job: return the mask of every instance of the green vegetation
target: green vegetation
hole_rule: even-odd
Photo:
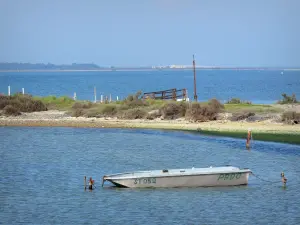
[[[17,93],[12,96],[8,96],[0,95],[0,110],[3,110],[3,114],[8,116],[13,115],[11,116],[16,116],[21,114],[21,112],[30,112],[41,111],[45,111],[48,109],[42,101],[33,99],[32,96],[28,95],[23,95],[19,93]]]
[[[274,105],[253,104],[248,101],[242,101],[237,98],[233,98],[223,105],[217,99],[212,99],[207,102],[196,103],[180,102],[169,100],[160,100],[148,99],[144,100],[141,96],[142,92],[139,91],[135,94],[130,94],[125,100],[116,102],[94,103],[87,101],[75,101],[71,98],[66,96],[58,97],[54,96],[38,97],[33,97],[29,95],[22,95],[19,93],[13,96],[0,96],[0,110],[2,109],[6,115],[18,115],[22,112],[26,112],[41,111],[49,109],[53,109],[67,111],[69,115],[77,117],[79,116],[92,117],[115,117],[124,119],[139,118],[154,119],[160,117],[164,119],[170,119],[185,118],[192,121],[196,121],[200,122],[212,120],[216,120],[217,114],[220,112],[225,112],[232,113],[235,121],[247,118],[256,114],[278,113],[283,112],[283,109]],[[284,98],[283,102],[296,101],[296,96],[289,97],[283,94]],[[8,107],[4,110],[5,105],[11,105]],[[284,118],[289,119],[286,115],[283,115]]]
[[[299,103],[296,98],[295,94],[292,94],[292,96],[288,96],[287,94],[283,93],[282,96],[284,98],[277,103],[282,104],[292,104]]]
[[[263,114],[268,113],[278,113],[283,111],[284,110],[280,108],[273,105],[255,104],[247,104],[241,103],[243,104],[225,104],[225,110],[226,112],[235,113],[247,111],[248,112],[259,113]]]
[[[20,115],[21,112],[25,112],[44,111],[49,109],[53,109],[65,111],[70,115],[76,117],[82,116],[87,117],[116,117],[120,119],[154,119],[160,117],[164,119],[170,119],[185,118],[192,121],[203,121],[216,120],[217,114],[223,110],[224,106],[216,99],[212,99],[208,102],[204,103],[190,103],[182,101],[178,102],[170,100],[165,101],[149,99],[144,100],[141,96],[142,92],[140,91],[135,94],[129,95],[125,100],[117,102],[95,103],[87,101],[75,101],[67,96],[57,97],[53,96],[41,97],[34,97],[27,95],[17,94],[13,96],[1,96],[0,101],[0,110],[2,109],[5,115]]]
[[[253,133],[253,139],[255,143],[255,140],[267,141],[278,142],[294,144],[300,144],[300,134],[277,133],[265,133],[262,132],[258,133]],[[200,134],[209,135],[222,136],[226,137],[241,138],[246,140],[247,134],[246,132],[236,131],[214,131],[200,130],[196,132],[199,132]]]
[[[194,103],[188,105],[190,106],[187,108],[185,118],[195,122],[203,122],[212,120],[216,120],[217,118],[218,113],[222,112],[223,108],[224,110],[224,105],[223,105],[218,101],[216,99],[211,99],[207,104]]]
[[[75,102],[72,98],[66,96],[58,97],[58,98],[55,96],[48,96],[44,97],[33,97],[33,99],[38,100],[39,100],[45,104],[48,109],[66,110],[68,110],[72,107]]]
[[[0,96],[0,110],[3,110],[5,115],[18,115],[22,112],[27,112],[42,111],[52,109],[67,111],[69,115],[75,116],[94,117],[115,117],[123,119],[132,119],[137,118],[154,119],[160,117],[164,119],[173,119],[184,118],[191,121],[200,122],[212,120],[216,120],[218,113],[223,112],[233,113],[232,119],[236,121],[245,119],[256,114],[277,113],[283,112],[283,108],[273,105],[253,104],[249,102],[244,102],[237,98],[232,99],[223,105],[217,99],[212,99],[207,102],[195,103],[190,103],[182,101],[178,102],[170,100],[160,100],[148,99],[144,100],[141,96],[142,92],[139,91],[135,94],[129,95],[125,100],[116,102],[94,103],[87,101],[75,101],[71,98],[66,96],[58,97],[54,96],[38,97],[33,97],[29,95],[23,95],[19,93],[12,96]],[[282,115],[282,121],[294,120],[298,124],[298,113],[289,112]],[[296,96],[290,97],[283,94],[284,98],[283,102],[296,102]]]
[[[240,98],[233,98],[226,102],[228,104],[246,104],[250,105],[253,103],[249,101],[245,101],[238,99]]]
[[[195,103],[180,102],[176,102],[171,100],[167,101],[156,100],[144,100],[140,98],[140,91],[135,95],[130,95],[123,101],[112,103],[87,103],[77,102],[69,109],[69,113],[73,116],[80,117],[78,116],[91,117],[116,117],[120,119],[147,119],[151,120],[160,117],[164,119],[175,119],[184,117],[192,121],[204,121],[215,120],[217,116],[217,113],[221,111],[224,107],[221,103],[214,99],[205,104]]]
[[[288,112],[284,112],[282,115],[282,121],[286,122],[284,123],[293,124],[300,124],[300,114],[299,112],[291,111],[286,111]]]
[[[125,100],[116,102],[94,103],[87,101],[75,101],[71,98],[65,96],[59,97],[52,96],[42,97],[34,97],[30,95],[23,95],[19,93],[11,96],[0,95],[0,113],[9,116],[15,116],[19,115],[23,112],[45,111],[49,109],[53,109],[65,111],[70,115],[76,117],[115,117],[121,119],[145,119],[152,120],[158,118],[174,120],[180,118],[195,122],[200,122],[216,120],[219,113],[224,112],[232,113],[231,120],[236,121],[247,119],[255,114],[276,113],[282,113],[284,107],[275,104],[273,105],[253,104],[237,100],[231,100],[227,103],[223,105],[217,99],[212,99],[207,102],[195,103],[191,103],[182,101],[180,102],[169,100],[142,99],[140,91],[135,94],[128,96]],[[254,133],[254,140],[274,141],[300,144],[300,135],[292,134]],[[245,138],[247,133],[236,131],[197,131],[203,134],[226,136],[238,138]],[[282,114],[281,120],[288,124],[300,124],[300,113],[295,111],[289,111]],[[284,98],[283,102],[297,102],[295,96],[289,97],[283,94]]]

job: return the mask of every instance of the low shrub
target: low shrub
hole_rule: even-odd
[[[21,113],[19,109],[11,105],[6,105],[3,110],[4,115],[9,116],[16,116],[21,115]]]
[[[224,109],[224,105],[220,103],[217,99],[210,99],[207,105],[202,105],[199,103],[194,103],[190,104],[186,111],[186,119],[197,122],[202,122],[214,120],[217,120],[218,113],[219,113]]]
[[[112,116],[116,115],[118,111],[116,105],[107,104],[101,105],[97,105],[100,107],[91,107],[88,103],[84,105],[85,104],[79,103],[80,104],[75,103],[74,105],[75,105],[71,111],[72,111],[72,116],[76,117],[80,116],[91,117],[95,117],[100,118],[98,117]]]
[[[105,116],[112,116],[116,115],[118,111],[116,106],[115,105],[111,105],[107,104],[109,105],[105,105],[103,109],[101,110],[101,114]]]
[[[288,123],[300,124],[300,114],[299,112],[291,111],[287,111],[289,112],[284,112],[281,117],[283,122]]]
[[[209,105],[202,105],[199,103],[191,103],[186,112],[186,119],[196,122],[203,122],[217,119],[217,115],[219,111],[215,108]]]
[[[84,116],[85,113],[83,109],[82,108],[78,108],[73,111],[72,112],[72,117],[79,117]]]
[[[139,108],[132,108],[134,109],[130,109],[122,112],[118,117],[118,118],[127,119],[142,119],[146,117],[147,116],[147,112],[143,109]]]
[[[83,102],[75,102],[72,107],[74,109],[82,108],[83,109],[87,109],[92,107],[94,105],[90,102],[85,102],[87,103]]]
[[[91,118],[89,117],[94,117],[98,118],[102,117],[102,113],[101,109],[97,108],[92,108],[94,109],[87,110],[87,112],[85,114],[86,117]]]
[[[148,101],[144,100],[141,97],[142,93],[143,92],[139,91],[136,94],[132,95],[132,94],[127,96],[127,98],[123,101],[125,105],[126,105],[130,108],[140,107],[144,106],[148,106],[149,105]]]
[[[255,113],[253,112],[242,111],[244,112],[233,113],[231,118],[229,119],[232,121],[238,121],[243,120],[255,115]]]
[[[119,109],[122,110],[126,110],[130,109],[130,106],[124,103],[122,103],[121,105],[120,103]]]
[[[6,106],[9,105],[11,97],[3,95],[0,95],[0,109],[2,109]]]
[[[229,100],[225,103],[228,104],[252,104],[252,102],[250,101],[243,101],[238,98],[233,98]]]
[[[277,102],[280,104],[291,104],[298,103],[297,98],[296,100],[296,95],[294,94],[291,95],[293,96],[288,96],[287,94],[283,93],[282,95],[283,99]]]
[[[149,99],[145,99],[146,104],[152,106],[161,106],[165,104],[165,101],[160,99],[153,99],[147,98]]]
[[[153,120],[162,116],[160,110],[155,110],[151,111],[147,114],[146,119],[151,120]]]
[[[29,95],[16,94],[12,96],[0,96],[0,109],[4,109],[7,105],[10,105],[17,109],[20,112],[30,112],[43,111],[47,111],[47,108],[45,104],[40,100],[36,100],[34,99]]]
[[[165,118],[163,119],[176,119],[185,116],[188,105],[186,102],[179,102],[181,103],[174,102],[170,102],[166,104],[160,109],[160,111],[161,115]]]
[[[212,111],[220,112],[225,108],[223,104],[221,104],[218,100],[214,98],[214,99],[209,100],[208,105],[214,110]]]

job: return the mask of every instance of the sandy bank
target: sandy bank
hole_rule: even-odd
[[[232,132],[246,132],[250,127],[254,132],[261,133],[297,134],[300,135],[300,125],[289,125],[281,123],[276,123],[273,121],[269,120],[258,122],[248,122],[242,121],[234,122],[226,120],[222,120],[198,123],[193,123],[183,119],[175,120],[144,120],[140,119],[134,120],[124,120],[113,118],[99,118],[71,117],[60,111],[50,111],[29,113],[25,113],[20,116],[14,117],[0,117],[0,126],[34,126],[65,127],[83,127],[106,128],[141,128],[162,129],[183,130],[198,131],[196,130],[209,131]]]

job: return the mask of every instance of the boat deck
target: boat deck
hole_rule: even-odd
[[[193,175],[206,174],[217,174],[222,173],[243,172],[250,172],[250,170],[248,169],[241,169],[237,167],[229,166],[226,166],[222,167],[218,167],[198,168],[176,169],[156,170],[145,171],[141,171],[122,173],[107,175],[105,177],[122,179],[126,179],[144,177],[152,177],[173,176]]]

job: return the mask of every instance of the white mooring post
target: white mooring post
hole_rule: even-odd
[[[22,93],[24,96],[25,93],[24,88],[22,88]]]
[[[188,92],[188,90],[186,90],[186,101],[189,101]]]
[[[109,102],[111,102],[112,101],[111,94],[110,95]]]
[[[117,101],[119,101],[118,95],[117,97]]]
[[[95,104],[97,100],[96,97],[96,87],[94,85],[94,102]]]
[[[12,95],[11,94],[10,86],[8,86],[8,96]]]
[[[101,100],[100,100],[102,104],[103,102],[103,95],[101,95]]]
[[[76,100],[77,98],[76,92],[74,92],[73,99]]]

